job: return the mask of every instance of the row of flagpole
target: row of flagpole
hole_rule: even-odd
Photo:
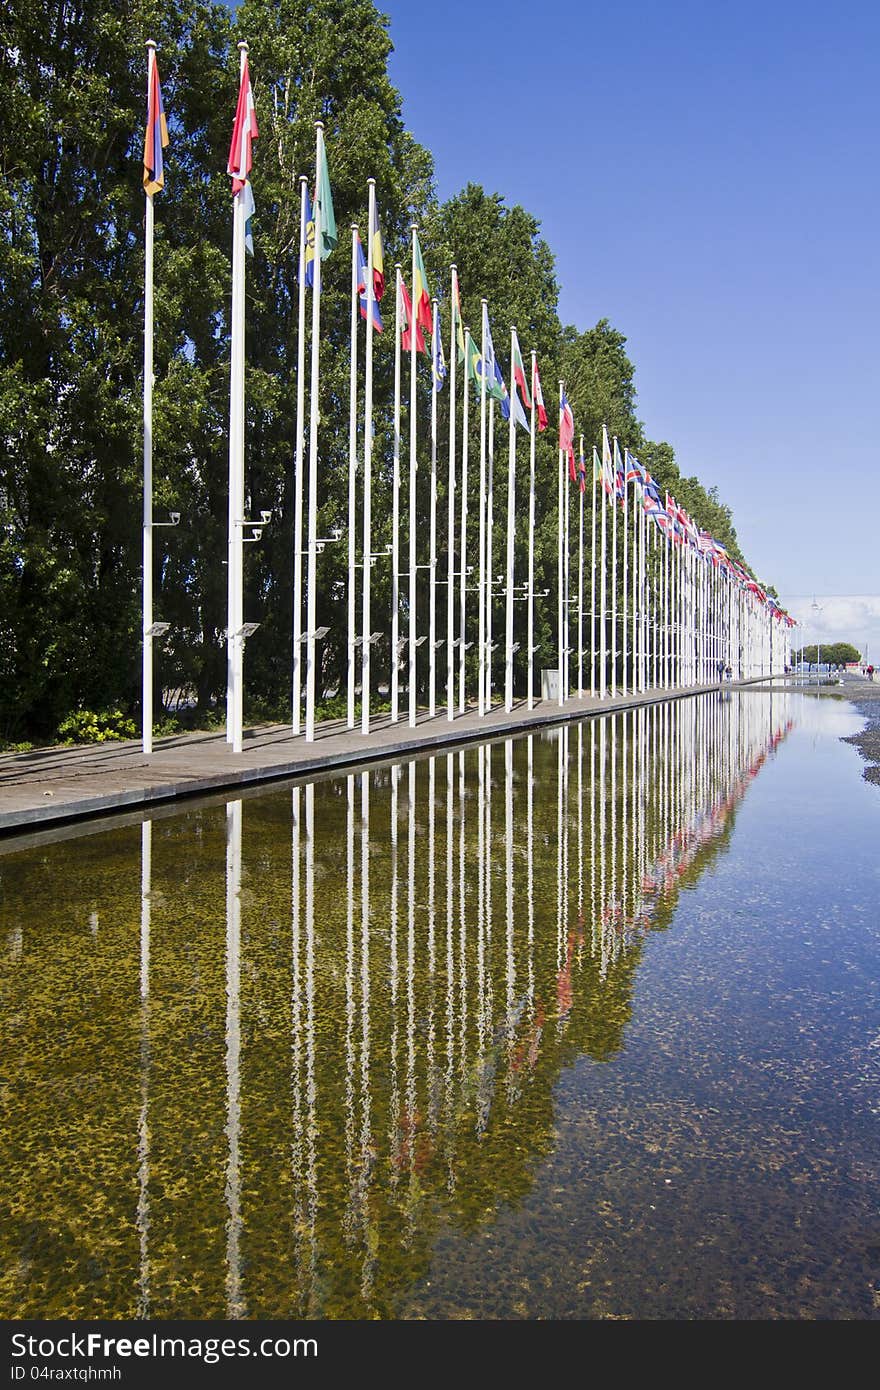
[[[370,733],[371,649],[383,632],[372,632],[371,569],[379,558],[391,561],[390,706],[392,723],[400,718],[401,653],[405,647],[409,725],[417,723],[417,649],[427,640],[428,715],[437,713],[437,649],[446,644],[446,708],[449,721],[467,709],[468,592],[477,589],[477,710],[485,715],[493,701],[493,610],[496,597],[504,598],[504,708],[513,709],[516,601],[526,600],[527,706],[534,705],[535,603],[535,592],[536,436],[548,423],[534,350],[528,382],[515,329],[510,331],[510,393],[505,384],[492,343],[487,300],[481,300],[480,350],[461,318],[457,269],[451,266],[450,371],[444,359],[438,300],[431,300],[416,225],[411,226],[411,302],[399,264],[395,269],[394,413],[391,542],[382,556],[372,551],[373,350],[385,280],[374,179],[368,179],[368,254],[352,226],[347,542],[347,724],[354,729],[359,657],[362,733]],[[590,695],[605,698],[619,693],[703,682],[736,655],[737,675],[781,667],[788,643],[772,644],[772,619],[787,618],[746,574],[667,496],[665,509],[647,470],[603,430],[601,461],[593,449],[589,611],[584,588],[586,466],[581,435],[578,469],[575,465],[573,412],[560,381],[557,522],[557,693],[560,706],[570,697],[571,655],[575,653],[576,693],[584,697],[585,618],[589,616]],[[317,643],[328,630],[317,626],[317,555],[344,532],[317,537],[322,263],[338,243],[321,121],[316,123],[315,198],[310,202],[307,177],[301,176],[293,549],[292,732],[300,734],[305,687],[305,740],[314,740],[318,694]],[[233,219],[228,527],[227,739],[235,753],[242,750],[244,644],[258,624],[244,622],[243,545],[259,539],[272,514],[244,515],[245,271],[253,203],[249,177],[257,126],[245,43],[239,43],[240,86],[227,171],[232,179]],[[164,185],[162,150],[169,144],[153,42],[148,41],[148,128],[144,150],[145,226],[143,654],[143,752],[152,752],[152,638],[167,626],[152,620],[152,531],[157,524],[152,515],[153,266],[153,197]],[[428,563],[418,561],[418,354],[431,357]],[[445,637],[437,638],[438,540],[438,394],[448,375],[450,396],[447,488]],[[509,422],[504,575],[494,575],[495,403]],[[518,588],[515,582],[517,424],[529,433],[527,579]],[[478,556],[476,566],[468,566],[470,387],[479,392]],[[408,567],[400,569],[402,351],[409,351]],[[362,468],[358,445],[358,338],[360,317],[365,320]],[[579,482],[576,599],[571,598],[571,482]],[[305,388],[306,292],[312,289],[307,469]],[[419,570],[427,570],[427,632],[418,632]],[[362,471],[360,561],[357,552],[357,474]],[[462,368],[461,437],[458,445],[456,367]],[[571,605],[577,608],[577,645],[571,646]],[[618,511],[622,517],[620,585],[618,581]],[[357,577],[361,580],[361,629],[357,634]],[[407,633],[400,637],[401,602],[406,609]],[[629,508],[629,482],[642,502]],[[740,586],[725,592],[720,572]],[[658,549],[658,528],[669,543]]]

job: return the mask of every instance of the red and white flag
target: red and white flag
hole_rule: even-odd
[[[238,194],[246,182],[252,166],[252,141],[259,136],[256,118],[254,101],[251,87],[247,57],[245,56],[241,74],[240,88],[233,129],[227,171],[232,178],[232,195]]]

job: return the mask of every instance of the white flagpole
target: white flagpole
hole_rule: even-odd
[[[584,494],[583,485],[585,480],[582,471],[579,475],[579,535],[577,645],[578,696],[582,697],[584,693],[583,682],[583,608],[584,586]],[[579,462],[583,463],[583,435],[579,435]]]
[[[229,467],[227,675],[227,742],[231,742],[235,753],[242,752],[243,666],[243,534],[244,506],[244,428],[245,222],[243,190],[233,198],[233,222]],[[239,43],[240,77],[243,73],[248,49],[247,43]]]
[[[315,741],[316,670],[316,628],[317,480],[319,401],[320,327],[320,304],[322,269],[321,246],[321,210],[319,188],[323,157],[323,122],[316,122],[316,193],[313,211],[315,239],[313,266],[313,284],[309,442],[308,554],[306,660],[306,718],[305,741]]]
[[[600,601],[600,698],[605,699],[607,692],[607,532],[606,507],[607,497],[606,487],[608,450],[607,427],[603,424],[602,483]]]
[[[564,591],[563,614],[563,649],[564,659],[562,671],[563,675],[560,688],[560,705],[568,698],[570,682],[570,554],[571,547],[570,534],[570,454],[564,469],[564,508],[565,514],[564,537]]]
[[[348,515],[347,652],[347,727],[353,730],[355,723],[356,601],[356,483],[357,461],[357,390],[358,322],[359,309],[357,252],[358,226],[352,223],[351,233],[350,365],[349,384]]]
[[[415,294],[416,266],[416,245],[417,225],[412,223],[412,257],[411,294],[412,302],[410,332],[411,336],[410,355],[410,449],[409,472],[409,634],[408,667],[409,701],[409,727],[416,727],[417,622],[416,624],[416,482],[417,460],[416,338],[417,324],[417,308]]]
[[[486,666],[486,476],[487,434],[486,345],[488,319],[487,300],[482,299],[481,389],[480,396],[480,462],[479,485],[479,570],[478,593],[478,711],[480,715],[485,714]]]
[[[516,446],[514,408],[514,394],[518,388],[514,379],[513,360],[516,337],[515,330],[511,327],[511,341],[510,400],[507,519],[505,636],[505,710],[509,712],[513,706],[513,615],[514,591],[515,488]]]
[[[529,483],[528,591],[527,642],[527,709],[534,709],[534,548],[535,524],[535,473],[536,451],[536,395],[535,391],[536,351],[531,349],[530,466]]]
[[[464,328],[465,358],[463,366],[462,419],[461,513],[460,552],[460,636],[459,659],[459,712],[464,714],[466,707],[466,667],[467,565],[468,470],[469,456],[469,404],[468,365],[470,357],[471,334],[469,328]]]
[[[374,274],[374,229],[377,224],[376,209],[375,179],[371,177],[368,181],[368,243],[367,254],[364,437],[363,526],[362,651],[362,734],[367,735],[370,729],[371,669],[371,582],[372,548],[371,507],[373,425],[373,362],[375,297]]]
[[[293,549],[293,578],[292,733],[297,736],[301,730],[302,656],[302,561],[304,441],[305,369],[305,273],[307,177],[300,176],[301,211],[300,216],[300,236],[297,368],[294,526]]]
[[[400,663],[399,608],[400,548],[399,544],[401,413],[401,338],[402,270],[400,264],[395,265],[395,340],[392,508],[391,597],[391,686],[390,695],[392,724],[399,721],[399,679]]]
[[[494,514],[494,440],[495,402],[490,397],[487,403],[488,413],[488,437],[486,483],[486,625],[485,632],[486,654],[485,660],[486,674],[485,712],[491,711],[492,700],[493,597],[494,569],[493,546]]]
[[[591,588],[590,592],[591,614],[591,651],[590,674],[590,693],[593,698],[596,694],[596,465],[597,453],[594,445],[592,454],[591,515]]]
[[[447,719],[453,721],[455,712],[454,667],[455,642],[454,632],[455,592],[454,588],[455,554],[456,431],[456,364],[457,274],[456,265],[451,265],[451,321],[450,352],[448,373],[450,394],[449,419],[447,547],[447,620],[446,624],[447,664]],[[464,642],[463,630],[460,638]]]
[[[436,367],[438,359],[439,306],[436,297],[432,302],[432,382],[431,407],[430,492],[429,528],[429,630],[428,638],[429,656],[429,716],[433,718],[436,713],[436,602],[437,524],[437,425],[438,391]]]
[[[143,538],[142,693],[142,750],[145,756],[152,754],[153,698],[153,649],[152,645],[153,557],[152,403],[153,397],[153,287],[154,247],[154,206],[152,194],[146,192],[145,244],[144,357],[143,390]],[[147,81],[148,103],[156,50],[156,44],[151,40],[146,43],[148,60]]]
[[[623,584],[622,607],[622,694],[627,695],[629,684],[629,671],[627,645],[628,631],[629,583],[628,571],[629,567],[629,536],[628,487],[626,479],[628,452],[625,448],[623,460],[623,523],[622,527],[623,545]]]
[[[559,467],[558,486],[558,525],[557,529],[558,561],[557,567],[558,599],[558,702],[562,706],[564,699],[565,639],[564,632],[564,512],[565,496],[563,472],[564,464],[564,454],[560,443],[558,454]],[[560,427],[562,417],[563,381],[559,381],[559,413]]]
[[[613,436],[612,477],[613,482],[611,499],[612,523],[612,563],[611,606],[612,619],[611,626],[612,640],[610,686],[611,697],[615,698],[617,691],[617,655],[618,651],[617,614],[617,474],[619,454],[617,437]]]

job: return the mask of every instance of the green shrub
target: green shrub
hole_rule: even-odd
[[[66,744],[83,744],[100,743],[134,738],[137,734],[136,725],[118,707],[102,711],[78,710],[69,714],[59,726],[57,731],[59,741]]]

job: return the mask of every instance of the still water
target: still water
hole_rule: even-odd
[[[861,726],[850,706],[833,700],[725,692],[454,753],[41,842],[0,845],[0,1114],[0,1316],[52,1318],[880,1318],[880,1016],[880,797],[842,736]]]

